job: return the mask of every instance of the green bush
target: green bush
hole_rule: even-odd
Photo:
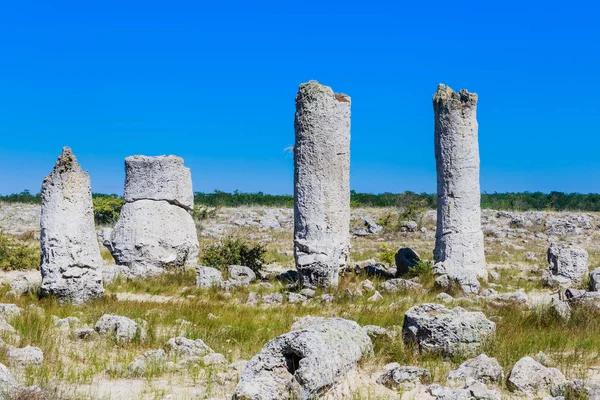
[[[208,219],[213,218],[216,216],[218,209],[217,207],[212,207],[197,205],[195,205],[192,214],[194,219],[198,221],[200,221]]]
[[[379,261],[383,263],[388,265],[390,268],[395,262],[395,255],[397,251],[396,249],[390,247],[389,245],[385,244],[381,244],[380,248],[378,250],[378,255],[377,257]]]
[[[206,246],[203,250],[200,262],[204,265],[216,268],[224,269],[230,265],[242,265],[250,268],[259,275],[264,263],[264,258],[266,251],[265,247],[261,244],[255,243],[249,243],[239,238],[231,237],[226,237],[219,242]]]
[[[111,224],[117,222],[121,209],[125,202],[123,198],[115,196],[93,196],[94,215],[95,223],[99,225]]]
[[[25,270],[38,267],[40,262],[40,257],[39,248],[30,246],[23,242],[15,238],[9,236],[0,231],[0,270]]]

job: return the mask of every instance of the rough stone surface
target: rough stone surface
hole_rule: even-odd
[[[395,256],[395,261],[397,269],[396,272],[396,278],[408,273],[410,269],[416,266],[420,260],[419,255],[413,250],[409,248],[400,248]]]
[[[248,267],[244,266],[236,265],[230,265],[228,269],[230,280],[234,281],[239,282],[244,285],[247,285],[252,282],[256,280],[256,275],[254,271]]]
[[[438,199],[436,241],[434,253],[435,269],[436,273],[449,275],[450,280],[457,281],[465,292],[477,292],[479,287],[473,283],[479,278],[486,278],[483,232],[481,226],[478,127],[476,116],[477,95],[461,90],[458,94],[444,85],[439,85],[433,100],[435,119],[435,151],[437,171],[437,195]]]
[[[1,396],[7,396],[15,389],[19,386],[18,383],[12,375],[6,366],[2,364],[0,364],[0,398],[6,398]]]
[[[431,375],[430,371],[424,368],[409,366],[397,366],[389,369],[377,379],[377,383],[378,383],[391,389],[398,389],[409,390],[413,388],[419,383],[426,384],[430,383],[431,379]]]
[[[214,351],[200,339],[193,340],[183,337],[176,337],[171,339],[165,344],[165,348],[170,355],[174,355],[183,360],[189,362],[197,362],[203,357],[212,353]]]
[[[140,355],[135,358],[135,360],[128,365],[128,370],[131,374],[136,375],[142,375],[146,372],[148,368],[160,368],[162,364],[166,361],[166,355],[165,351],[161,349],[151,350],[147,351]]]
[[[140,200],[132,203],[126,203],[123,207],[118,221],[113,232],[113,256],[118,264],[129,267],[129,275],[136,277],[144,277],[161,273],[169,269],[185,267],[192,268],[196,266],[199,246],[196,234],[195,224],[191,216],[184,208],[173,205],[165,201]]]
[[[208,288],[214,286],[219,286],[223,280],[221,271],[215,268],[210,267],[198,266],[196,269],[196,287]]]
[[[266,344],[258,355],[252,358],[242,374],[233,398],[238,400],[247,399],[258,400],[305,399],[314,398],[327,389],[331,387],[349,371],[355,368],[361,358],[372,354],[372,342],[356,322],[334,318],[312,324],[301,330],[293,331],[278,337]]]
[[[126,317],[116,315],[104,314],[98,321],[95,326],[95,330],[100,334],[109,335],[114,335],[115,339],[118,343],[124,343],[129,342],[134,339],[138,335],[143,339],[146,335],[145,329],[138,323]]]
[[[126,175],[124,199],[130,203],[139,200],[146,200],[165,201],[192,211],[194,205],[194,201],[190,168],[184,167],[184,160],[176,156],[163,156],[151,157],[138,155],[125,158],[125,169]]]
[[[406,344],[415,343],[421,351],[439,353],[448,356],[459,355],[474,355],[481,348],[485,340],[494,335],[496,327],[494,323],[486,318],[482,312],[470,312],[458,307],[450,309],[438,304],[425,304],[410,308],[405,315],[403,329],[403,338]]]
[[[563,374],[558,370],[554,368],[548,368],[544,366],[530,357],[524,357],[515,364],[507,380],[508,386],[511,391],[523,393],[529,395],[536,395],[540,393],[548,393],[553,385],[557,385],[562,383],[566,380]]]
[[[41,261],[40,269],[42,277],[40,292],[42,296],[54,295],[62,302],[71,302],[77,304],[102,296],[103,292],[101,268],[103,264],[96,236],[94,221],[90,179],[88,173],[83,171],[69,148],[65,146],[52,171],[43,181],[41,195],[42,202],[40,223]]]
[[[161,273],[173,268],[196,267],[199,247],[195,224],[189,211],[193,208],[193,195],[190,170],[184,166],[181,158],[173,156],[148,157],[144,156],[135,156],[126,158],[125,204],[122,209],[117,223],[112,233],[112,254],[117,264],[128,267],[127,275],[131,277],[145,277]]]
[[[484,354],[482,354],[474,358],[468,360],[463,363],[456,369],[451,371],[447,377],[449,381],[464,383],[468,382],[472,380],[486,384],[491,383],[499,383],[503,381],[504,377],[504,373],[503,369],[495,358],[491,358]]]
[[[565,279],[576,285],[581,284],[583,279],[588,273],[588,253],[583,249],[576,247],[562,244],[552,243],[548,250],[548,257],[549,269],[552,277],[560,282],[561,278]]]
[[[589,276],[590,284],[590,288],[588,288],[592,291],[599,292],[600,290],[600,267],[599,267],[590,272]]]
[[[420,284],[412,281],[399,278],[391,279],[382,283],[379,288],[384,292],[389,293],[395,293],[408,290],[419,290],[424,287]]]
[[[32,347],[28,345],[28,346],[22,348],[12,347],[9,348],[6,354],[7,363],[11,366],[18,368],[25,368],[29,366],[41,366],[43,362],[44,358],[43,353],[41,349],[37,347]]]
[[[294,194],[295,198],[294,215],[294,245],[296,266],[300,276],[301,284],[305,286],[337,286],[339,270],[348,262],[350,243],[350,188],[349,184],[350,152],[350,97],[336,94],[330,88],[311,81],[300,86],[296,99],[295,131],[296,139],[294,150],[295,176]]]

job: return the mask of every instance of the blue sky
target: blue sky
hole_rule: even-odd
[[[598,76],[600,69],[600,24],[596,21],[600,7],[590,2],[497,2],[301,1],[208,2],[188,1],[19,1],[3,3],[0,26],[0,194],[29,190],[37,192],[63,146],[70,145],[84,168],[90,171],[94,192],[122,193],[124,176],[123,159],[130,154],[180,154],[192,170],[195,191],[232,190],[292,193],[293,159],[284,149],[294,144],[294,97],[299,83],[314,79],[352,97],[351,187],[359,192],[435,191],[432,96],[439,82],[478,93],[482,191],[552,191],[600,192],[600,138],[598,124]]]

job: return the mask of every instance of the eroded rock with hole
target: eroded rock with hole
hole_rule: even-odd
[[[215,286],[219,286],[223,280],[223,277],[221,271],[215,268],[202,266],[196,266],[196,287],[209,288]]]
[[[478,125],[476,117],[477,95],[462,89],[458,94],[445,85],[439,85],[433,99],[435,122],[435,152],[437,172],[437,218],[436,243],[434,252],[435,272],[442,275],[448,275],[449,279],[458,283],[465,292],[476,293],[479,289],[478,278],[487,279],[485,263],[483,232],[481,226],[480,193],[480,166],[478,142]]]
[[[483,313],[467,311],[459,307],[449,309],[442,305],[436,304],[425,304],[410,308],[405,314],[403,329],[403,338],[405,343],[417,345],[420,351],[438,353],[448,356],[463,355],[474,355],[481,349],[487,339],[491,339],[495,333],[496,328],[495,323],[487,319]]]
[[[295,200],[294,211],[294,246],[296,266],[300,276],[301,283],[305,286],[337,287],[339,271],[348,261],[350,245],[350,182],[349,178],[350,158],[350,97],[343,95],[337,95],[331,88],[312,81],[300,85],[296,99],[295,130],[296,140],[294,150],[295,178],[294,193]]]
[[[356,368],[359,359],[372,354],[372,342],[357,323],[343,319],[333,318],[324,320],[315,319],[315,323],[275,338],[264,346],[260,353],[252,358],[242,374],[233,398],[237,400],[263,400],[304,399],[314,398],[333,386],[349,371]]]
[[[83,171],[69,148],[65,146],[52,171],[43,181],[41,194],[42,201],[40,223],[41,260],[40,269],[42,280],[40,291],[41,296],[55,295],[60,302],[70,302],[79,304],[101,296],[104,292],[100,267],[103,265],[95,230],[90,179],[88,173]]]

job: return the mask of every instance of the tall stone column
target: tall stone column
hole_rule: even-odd
[[[480,194],[480,164],[478,142],[478,124],[476,118],[477,95],[463,90],[458,93],[440,83],[433,99],[435,126],[435,152],[437,171],[437,220],[436,243],[434,252],[435,272],[442,275],[437,282],[444,286],[454,282],[460,285],[463,291],[473,293],[479,290],[478,278],[488,279],[485,267],[484,241],[481,225]]]
[[[95,231],[90,179],[87,172],[83,172],[70,148],[65,147],[59,157],[51,174],[43,180],[41,195],[42,202],[41,211],[41,264],[40,269],[42,277],[41,292],[43,296],[54,295],[62,302],[82,303],[88,300],[99,297],[103,294],[102,275],[100,268],[103,264]]]
[[[337,287],[338,281],[339,269],[347,263],[349,255],[350,193],[349,169],[350,165],[350,100],[348,96],[334,93],[332,89],[315,81],[311,81],[300,85],[296,99],[294,160],[295,168],[294,245],[296,265],[302,286]]]

